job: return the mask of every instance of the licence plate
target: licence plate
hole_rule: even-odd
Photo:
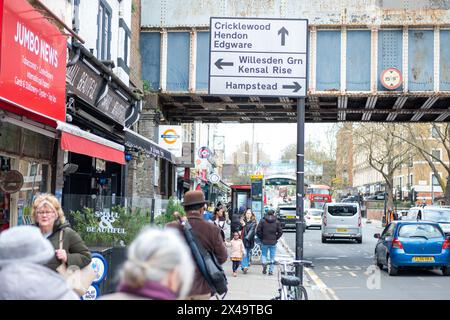
[[[295,216],[286,216],[286,219],[294,219],[297,217]]]
[[[338,227],[337,232],[346,233],[348,232],[348,229],[339,228]]]
[[[413,257],[412,260],[414,262],[435,262],[434,257]]]

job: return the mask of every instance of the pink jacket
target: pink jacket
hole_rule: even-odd
[[[242,259],[242,258],[245,254],[245,248],[242,240],[240,239],[238,239],[236,240],[233,239],[225,245],[227,245],[227,247],[231,247],[230,256],[230,258],[237,258]]]

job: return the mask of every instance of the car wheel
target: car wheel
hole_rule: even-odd
[[[391,276],[396,276],[398,273],[398,268],[392,265],[392,261],[390,257],[388,257],[387,264],[388,270],[388,274]]]
[[[326,237],[322,236],[322,243],[327,243],[327,241]]]
[[[360,244],[362,243],[362,237],[360,237],[356,239],[357,243]]]
[[[384,265],[383,264],[379,262],[377,253],[375,251],[374,261],[375,265],[381,270],[383,270]]]
[[[446,266],[448,267],[442,267],[441,269],[444,276],[450,276],[450,266]]]

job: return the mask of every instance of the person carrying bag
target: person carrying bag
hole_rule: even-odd
[[[56,271],[64,278],[65,278],[70,287],[80,296],[84,295],[86,293],[96,276],[96,273],[90,262],[88,265],[81,269],[77,266],[72,265],[68,267],[65,263],[63,263],[57,267]],[[62,250],[63,249],[64,229],[61,229],[59,236],[59,249]]]
[[[218,299],[224,299],[228,290],[227,286],[228,282],[224,270],[213,253],[206,250],[197,240],[187,219],[185,220],[178,216],[179,221],[183,227],[183,232],[190,248],[195,261],[205,279],[210,287],[213,294]]]

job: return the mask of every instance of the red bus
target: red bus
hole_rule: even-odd
[[[306,198],[309,203],[309,207],[311,208],[322,209],[325,203],[332,202],[331,192],[331,188],[329,186],[325,185],[309,185],[307,188],[306,194]]]

